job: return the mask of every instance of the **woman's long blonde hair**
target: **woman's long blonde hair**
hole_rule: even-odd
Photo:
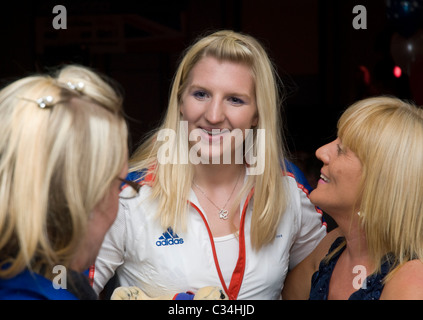
[[[181,118],[180,111],[181,97],[187,85],[187,80],[193,67],[202,57],[210,56],[219,60],[245,64],[251,68],[255,85],[255,93],[258,112],[258,124],[254,129],[265,129],[265,137],[264,142],[257,138],[256,130],[254,136],[254,147],[258,150],[264,150],[265,161],[263,174],[251,176],[240,194],[244,194],[254,187],[254,203],[251,227],[251,241],[254,248],[259,249],[264,245],[273,241],[279,221],[287,206],[287,194],[281,178],[281,167],[284,168],[284,154],[282,134],[282,124],[280,114],[281,101],[279,93],[278,78],[274,68],[265,51],[259,42],[252,37],[231,31],[219,31],[200,39],[187,50],[180,64],[173,81],[167,113],[162,124],[137,150],[130,161],[130,171],[137,171],[147,168],[153,168],[155,180],[152,189],[152,197],[159,200],[158,215],[164,229],[170,226],[176,230],[186,228],[187,201],[193,178],[192,165],[179,163],[173,164],[160,164],[157,160],[158,151],[163,142],[157,141],[157,134],[163,129],[170,129],[176,132],[178,137],[184,133],[179,131]],[[172,152],[176,158],[182,153],[175,147]],[[182,150],[186,154],[188,150]]]
[[[423,110],[410,104],[395,98],[385,97],[374,97],[357,102],[347,109],[340,119],[338,126],[338,135],[341,139],[343,144],[356,154],[362,163],[362,197],[360,211],[360,218],[367,240],[369,255],[372,259],[377,271],[379,272],[382,260],[389,252],[395,256],[395,265],[399,266],[412,259],[419,259],[423,261]]]
[[[0,91],[0,277],[12,277],[26,268],[43,273],[50,272],[45,268],[58,264],[69,266],[85,233],[90,213],[98,202],[104,197],[112,182],[122,170],[128,155],[127,144],[127,128],[122,113],[122,99],[111,86],[91,70],[78,66],[68,66],[61,69],[54,77],[45,75],[30,76],[14,82]],[[37,100],[50,95],[53,99],[52,104],[42,108]]]

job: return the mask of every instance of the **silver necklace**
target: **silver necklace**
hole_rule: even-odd
[[[209,202],[213,204],[218,210],[219,214],[219,218],[223,220],[227,220],[228,218],[228,214],[229,214],[227,209],[225,209],[234,192],[235,189],[239,181],[239,179],[241,175],[241,172],[238,176],[236,183],[230,195],[225,204],[222,208],[219,208],[207,195],[193,180],[193,184],[209,201]]]

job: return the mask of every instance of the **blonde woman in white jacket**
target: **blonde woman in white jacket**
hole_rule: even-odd
[[[222,288],[230,299],[280,299],[286,273],[308,255],[327,233],[320,211],[309,202],[307,191],[291,175],[286,173],[280,113],[280,99],[276,73],[263,47],[253,37],[230,31],[220,31],[200,39],[186,51],[174,78],[167,113],[162,124],[139,148],[130,160],[130,172],[142,186],[138,194],[132,194],[132,187],[124,190],[117,219],[107,236],[96,262],[94,276],[94,288],[99,292],[116,272],[121,286],[137,286],[151,297],[188,291],[195,292],[203,286],[217,286]]]

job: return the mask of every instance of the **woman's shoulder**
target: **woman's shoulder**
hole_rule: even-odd
[[[320,262],[343,235],[338,227],[330,232],[324,237],[313,251],[292,270],[288,273],[283,292],[283,299],[308,299],[309,297],[311,286],[311,280],[313,275],[319,268]]]
[[[396,268],[398,270],[394,270],[392,275],[386,283],[382,292],[381,299],[392,300],[412,300],[417,299],[419,300],[423,299],[423,262],[420,260],[411,260]]]
[[[137,195],[133,196],[131,188],[124,187],[120,194],[120,204],[118,214],[112,229],[119,230],[118,233],[121,233],[123,227],[127,232],[131,229],[137,229],[141,225],[143,225],[152,221],[156,215],[157,201],[151,197],[152,191],[152,187],[150,183],[150,178],[145,175],[146,171],[143,170],[131,172],[127,175],[126,180],[132,181],[140,184],[141,186]]]
[[[286,176],[292,178],[294,183],[296,183],[297,187],[301,189],[308,194],[312,191],[312,188],[303,172],[292,162],[285,159],[286,172],[283,172],[285,177]]]
[[[345,239],[343,234],[341,230],[337,227],[329,232],[322,240],[315,249],[312,253],[311,256],[313,263],[313,267],[316,271],[320,264],[325,257],[330,254],[343,243]]]
[[[140,184],[141,185],[151,185],[155,178],[154,169],[154,167],[150,167],[152,168],[147,168],[133,171],[129,172],[126,178],[127,180],[135,182]]]
[[[66,290],[61,288],[55,288],[54,283],[50,280],[38,274],[25,269],[25,270],[13,277],[8,279],[0,279],[0,300],[76,300],[77,298],[73,294]]]
[[[300,182],[298,181],[296,176],[295,176],[291,173],[284,172],[282,175],[281,179],[283,180],[284,185],[287,189],[288,193],[291,195],[291,199],[295,199],[296,197],[299,201],[302,198],[308,198],[310,191]]]

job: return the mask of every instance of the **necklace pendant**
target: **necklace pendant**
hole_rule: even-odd
[[[219,213],[219,217],[220,219],[227,220],[228,218],[228,210],[221,209]]]

